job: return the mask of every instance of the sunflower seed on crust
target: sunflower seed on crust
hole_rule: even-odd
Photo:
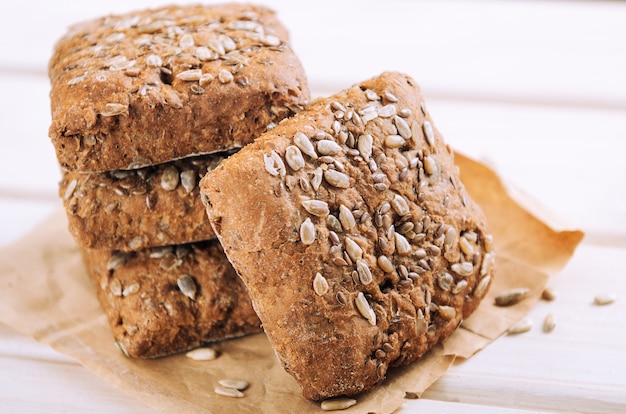
[[[316,273],[315,277],[313,281],[313,287],[315,292],[318,296],[322,296],[328,292],[329,288],[329,287],[328,283],[326,279],[320,272]]]
[[[376,325],[376,315],[362,292],[358,292],[357,296],[355,300],[355,304],[357,309],[362,316],[369,321],[371,325]]]

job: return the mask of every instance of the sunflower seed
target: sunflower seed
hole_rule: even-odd
[[[310,245],[314,243],[316,239],[316,230],[314,225],[308,216],[305,221],[301,224],[300,229],[300,239],[304,245]]]
[[[138,292],[140,288],[139,284],[137,283],[133,283],[133,284],[126,286],[122,291],[122,296],[126,297]]]
[[[456,316],[456,311],[455,307],[442,305],[438,307],[438,312],[440,316],[444,319],[448,321],[453,320]]]
[[[280,46],[281,42],[280,38],[276,36],[270,35],[264,35],[259,38],[259,39],[263,45],[275,47]]]
[[[474,297],[481,298],[482,298],[487,291],[487,289],[490,283],[491,277],[492,276],[486,276],[481,279],[477,285],[474,291]]]
[[[218,39],[222,44],[223,45],[226,52],[230,52],[236,49],[236,44],[232,38],[226,35],[222,34],[218,37]]]
[[[128,255],[124,252],[119,251],[112,253],[112,254],[108,262],[106,267],[107,271],[113,271],[117,269],[117,267],[126,263],[128,259]]]
[[[525,318],[512,325],[507,329],[507,333],[511,335],[527,332],[531,329],[533,324],[531,319]]]
[[[387,256],[383,255],[382,255],[377,258],[377,263],[380,268],[385,272],[388,273],[392,273],[395,269],[392,263]]]
[[[329,229],[336,233],[344,231],[341,223],[339,219],[330,213],[327,217],[327,221],[326,222]]]
[[[182,293],[194,301],[197,293],[197,288],[196,284],[194,280],[189,274],[184,274],[179,277],[177,281],[177,285]]]
[[[327,282],[326,278],[319,273],[316,273],[315,277],[313,281],[313,287],[315,292],[318,296],[322,296],[326,293],[328,292],[329,288],[328,282]]]
[[[363,252],[360,246],[354,241],[350,238],[349,237],[345,237],[344,244],[345,242],[345,248],[348,255],[352,261],[356,261],[363,258]]]
[[[515,289],[512,289],[501,294],[495,297],[495,304],[498,306],[511,306],[516,304],[523,300],[526,297],[530,290],[527,288],[519,288]]]
[[[374,91],[370,89],[366,89],[365,92],[366,98],[371,101],[376,101],[380,99],[377,93]]]
[[[402,224],[398,230],[399,233],[405,235],[413,230],[415,226],[414,223],[410,222],[406,222]]]
[[[183,81],[199,81],[202,75],[202,70],[200,69],[191,69],[178,73],[175,77]]]
[[[194,40],[191,34],[187,33],[182,36],[181,37],[179,43],[180,47],[184,48],[194,46],[195,44]]]
[[[189,358],[196,361],[204,361],[213,360],[217,358],[218,354],[216,350],[212,348],[208,347],[201,347],[203,348],[198,348],[188,352],[184,355]]]
[[[237,390],[242,391],[249,387],[249,383],[248,382],[244,380],[228,379],[222,379],[217,382],[222,386],[222,387]]]
[[[305,154],[314,159],[319,158],[308,136],[301,132],[296,132],[293,138],[295,145]]]
[[[377,112],[378,112],[378,116],[382,118],[388,118],[393,116],[396,115],[397,111],[396,106],[392,104],[389,104],[379,108]]]
[[[233,81],[234,78],[232,73],[229,70],[225,69],[221,69],[218,73],[217,78],[222,84],[226,84]]]
[[[385,138],[384,143],[388,148],[399,148],[403,146],[406,142],[402,136],[398,135],[389,135]]]
[[[357,146],[359,152],[361,156],[365,161],[369,161],[372,154],[373,140],[372,136],[368,134],[363,135],[359,136]]]
[[[398,194],[396,194],[390,203],[395,212],[401,217],[406,215],[410,213],[409,206],[405,198]]]
[[[466,277],[471,275],[473,271],[473,264],[470,262],[464,262],[462,263],[455,263],[451,265],[451,270],[455,273],[461,276]]]
[[[318,191],[320,187],[322,180],[323,175],[323,171],[319,166],[315,171],[314,169],[313,175],[311,179],[311,185],[315,191]]]
[[[127,357],[131,357],[130,356],[124,344],[121,342],[117,340],[114,343],[117,348]]]
[[[100,116],[109,117],[120,115],[129,115],[128,109],[128,105],[124,104],[116,103],[106,103],[104,110],[100,112]]]
[[[432,147],[434,145],[435,137],[433,129],[431,123],[428,121],[424,121],[423,128],[425,135],[426,140],[428,144],[428,145]]]
[[[410,128],[407,122],[402,118],[398,116],[394,116],[394,122],[398,131],[399,135],[406,140],[410,139],[412,137],[412,133]]]
[[[187,170],[180,173],[180,180],[183,187],[187,193],[191,193],[192,192],[196,185],[196,175],[195,171],[191,170]]]
[[[297,146],[291,145],[286,148],[285,155],[285,159],[287,163],[292,170],[297,171],[304,167],[304,159],[300,150]]]
[[[493,265],[495,262],[495,257],[494,253],[486,253],[483,259],[483,260],[480,271],[480,275],[483,276],[487,274],[491,269]]]
[[[178,170],[173,166],[169,166],[163,170],[161,180],[161,186],[164,190],[168,191],[172,191],[176,189],[179,183],[179,179],[180,179]]]
[[[344,205],[342,203],[339,208],[339,219],[343,228],[348,232],[356,226],[356,221],[353,215],[351,210]]]
[[[449,291],[451,287],[454,283],[454,278],[448,273],[446,272],[439,275],[437,281],[438,285],[441,289],[445,291]]]
[[[424,171],[429,175],[434,175],[437,171],[437,164],[435,160],[431,157],[429,156],[425,156],[423,160],[424,167]]]
[[[411,251],[411,246],[407,239],[402,235],[396,232],[394,232],[394,237],[396,250],[398,254],[402,255],[406,255],[410,253]]]
[[[548,313],[545,318],[544,321],[543,326],[543,330],[545,333],[549,333],[553,331],[554,330],[556,326],[556,322],[553,314],[552,313]]]
[[[547,301],[551,301],[555,300],[557,296],[557,292],[551,288],[545,288],[542,293],[541,297],[542,299]]]
[[[337,398],[333,399],[322,401],[320,406],[323,411],[328,411],[343,410],[353,406],[358,402],[354,399],[344,398]]]
[[[215,387],[214,392],[219,395],[234,398],[243,398],[244,394],[240,391],[236,389],[224,387],[222,386],[217,386],[219,387]]]
[[[317,142],[317,150],[319,154],[326,155],[335,155],[341,152],[342,148],[335,141],[329,140],[321,140]]]
[[[371,272],[366,262],[362,260],[356,260],[356,267],[359,277],[360,282],[364,285],[367,285],[371,283],[373,279]]]
[[[601,306],[607,305],[611,304],[617,300],[617,296],[614,294],[603,293],[595,296],[594,300],[594,304]]]
[[[157,55],[153,54],[150,55],[146,57],[146,65],[154,67],[158,67],[162,66],[163,62],[161,57]]]
[[[121,282],[117,279],[113,279],[109,284],[109,289],[111,293],[115,296],[121,297],[122,295],[122,286]]]
[[[474,253],[474,249],[472,245],[468,239],[464,236],[463,236],[459,238],[459,246],[461,250],[464,254],[468,256],[472,256]]]
[[[376,315],[362,292],[359,292],[355,300],[355,304],[359,312],[363,317],[369,321],[371,325],[376,325]]]
[[[493,248],[493,235],[489,234],[488,235],[484,235],[483,239],[483,243],[485,251],[485,252],[489,253],[492,252]]]
[[[327,203],[323,201],[319,200],[306,200],[301,202],[301,204],[306,211],[311,214],[318,217],[326,217],[329,213],[329,208]]]
[[[207,47],[205,46],[201,46],[194,49],[193,55],[197,58],[202,61],[207,61],[218,57]]]
[[[456,295],[460,293],[466,288],[468,284],[467,280],[460,280],[455,286],[452,290],[452,294]]]
[[[200,78],[199,81],[199,85],[201,86],[205,86],[215,79],[214,75],[207,73],[203,73]]]
[[[338,188],[346,188],[350,187],[350,179],[348,175],[334,170],[328,170],[324,171],[324,179],[331,185]]]
[[[286,176],[286,170],[283,162],[281,157],[274,150],[269,154],[263,154],[265,168],[267,172],[274,176]]]

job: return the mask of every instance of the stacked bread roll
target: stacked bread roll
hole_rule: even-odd
[[[186,350],[204,343],[260,331],[260,322],[253,309],[247,291],[216,240],[200,199],[198,182],[223,159],[308,104],[309,93],[303,68],[288,43],[288,33],[270,9],[249,5],[229,4],[216,6],[173,6],[101,18],[73,26],[57,44],[50,64],[52,124],[49,131],[63,174],[59,189],[67,214],[69,230],[81,249],[88,270],[119,347],[129,356],[151,358]]]

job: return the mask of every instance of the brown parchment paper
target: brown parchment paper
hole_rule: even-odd
[[[295,381],[282,370],[264,334],[227,341],[214,345],[222,353],[217,360],[198,362],[179,355],[156,360],[134,360],[125,358],[114,345],[105,316],[100,309],[91,284],[83,268],[78,250],[66,229],[65,213],[60,209],[23,239],[0,251],[0,321],[73,358],[97,375],[154,408],[167,412],[204,413],[313,413],[321,411],[318,404],[304,400]],[[531,199],[511,195],[513,191],[487,166],[457,153],[456,160],[462,171],[462,179],[468,190],[485,211],[491,227],[498,257],[496,279],[490,291],[477,311],[443,344],[436,347],[421,361],[410,366],[392,370],[385,381],[373,390],[357,397],[358,404],[344,413],[392,413],[405,401],[405,391],[418,396],[447,370],[456,358],[469,358],[503,333],[514,322],[522,318],[537,301],[549,277],[565,265],[583,236],[581,231],[560,229]],[[234,399],[215,395],[212,391],[221,378],[245,379],[251,384],[244,398]],[[504,289],[526,287],[531,289],[531,296],[514,307],[498,308],[493,305],[494,297]]]

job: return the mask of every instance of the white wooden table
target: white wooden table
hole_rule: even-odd
[[[548,283],[560,293],[556,302],[540,302],[529,315],[538,326],[549,311],[557,317],[557,329],[546,335],[537,327],[524,335],[502,337],[467,362],[455,365],[418,400],[408,401],[401,412],[497,413],[512,412],[626,412],[626,266],[626,162],[626,2],[545,1],[430,1],[390,0],[293,2],[268,0],[292,33],[293,43],[306,68],[314,94],[325,95],[386,70],[406,71],[421,84],[438,127],[452,146],[493,166],[501,174],[587,236],[568,266]],[[60,172],[46,131],[50,121],[46,67],[53,44],[69,24],[89,17],[167,3],[171,1],[118,0],[104,2],[30,0],[0,3],[0,118],[3,129],[0,140],[0,246],[9,245],[62,205],[55,194]],[[0,323],[0,412],[48,413],[119,412],[150,413],[154,410],[118,391],[70,359]],[[594,294],[604,291],[618,294],[618,301],[607,307],[592,306]]]

